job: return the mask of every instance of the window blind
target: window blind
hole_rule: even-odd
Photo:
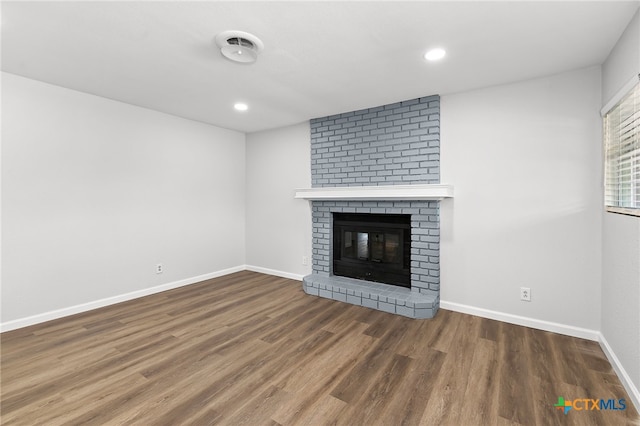
[[[640,85],[637,81],[631,90],[604,115],[603,123],[605,150],[605,206],[610,207],[628,209],[639,209],[631,213],[640,215]]]

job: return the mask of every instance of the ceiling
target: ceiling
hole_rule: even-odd
[[[189,2],[2,2],[2,70],[42,81],[238,131],[251,132],[302,122],[309,119],[434,94],[447,94],[563,72],[602,63],[640,5],[640,1],[466,2]],[[257,35],[266,45],[255,64],[236,64],[225,59],[215,47],[214,35],[226,30],[241,30]],[[425,50],[442,45],[448,54],[441,62],[429,63],[422,58]],[[231,107],[239,100],[248,103],[250,110],[240,113]]]

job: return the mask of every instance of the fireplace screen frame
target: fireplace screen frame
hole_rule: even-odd
[[[341,276],[411,288],[411,215],[403,214],[333,213],[333,274]],[[386,244],[390,235],[392,239],[397,240],[397,244]],[[358,234],[362,236],[367,235],[365,244],[365,238],[352,238]],[[350,251],[346,241],[352,241]],[[390,253],[396,245],[395,256]],[[379,241],[375,244],[376,235]]]

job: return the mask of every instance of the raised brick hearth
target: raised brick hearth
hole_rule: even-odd
[[[432,318],[437,311],[439,302],[438,297],[426,295],[400,287],[337,276],[324,276],[317,274],[312,274],[304,278],[303,289],[307,294],[314,295],[366,307],[414,318]]]

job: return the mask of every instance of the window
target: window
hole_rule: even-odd
[[[608,211],[640,216],[640,85],[637,77],[631,82],[633,86],[630,91],[625,90],[619,101],[611,108],[604,107],[608,110],[604,115],[603,125],[605,149],[605,174],[604,178],[605,190],[605,205]]]

